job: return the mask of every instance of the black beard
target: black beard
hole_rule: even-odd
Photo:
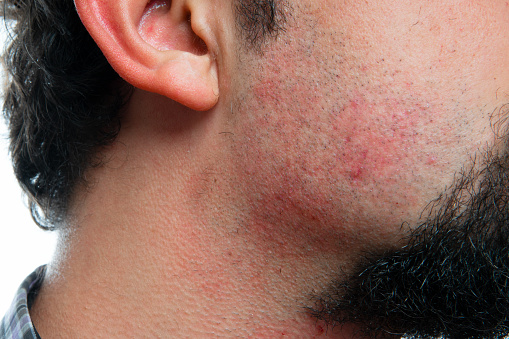
[[[509,156],[505,154],[501,156],[489,153],[480,170],[465,173],[458,178],[454,187],[432,204],[430,216],[427,221],[411,232],[407,246],[398,251],[368,255],[346,279],[335,281],[329,291],[313,298],[314,306],[309,310],[313,316],[331,326],[355,324],[361,329],[359,335],[372,338],[389,336],[390,334],[412,338],[504,338],[509,332]]]

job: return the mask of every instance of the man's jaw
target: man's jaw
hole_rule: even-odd
[[[354,270],[333,282],[328,290],[312,298],[315,305],[309,308],[310,314],[332,326],[357,323],[363,335],[371,338],[397,334],[413,338],[502,338],[509,334],[509,155],[505,154],[501,156],[489,153],[481,170],[467,172],[458,177],[453,188],[430,205],[430,218],[410,233],[406,246],[399,250],[367,254]]]

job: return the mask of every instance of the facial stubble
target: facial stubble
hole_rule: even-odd
[[[428,206],[429,218],[411,231],[406,240],[407,245],[398,251],[368,253],[356,266],[331,283],[328,290],[312,297],[312,306],[307,311],[317,319],[325,321],[330,327],[356,323],[359,329],[359,336],[370,338],[398,335],[410,338],[502,338],[509,335],[509,146],[507,138],[500,138],[496,144],[504,144],[502,153],[492,147],[467,170],[459,173],[452,187]],[[264,42],[277,36],[279,32],[284,31],[290,6],[286,0],[236,0],[234,3],[238,29],[248,49],[260,50]]]
[[[360,330],[359,336],[372,338],[398,335],[410,338],[504,338],[509,331],[509,155],[506,139],[503,152],[487,151],[482,161],[475,161],[471,169],[458,175],[453,186],[429,206],[429,219],[411,231],[404,247],[397,251],[366,254],[354,269],[332,283],[328,290],[312,298],[315,305],[308,310],[316,318],[324,321],[331,326],[340,326],[346,324],[356,324]]]

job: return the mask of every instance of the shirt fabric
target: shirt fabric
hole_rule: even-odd
[[[25,279],[17,291],[16,295],[11,305],[0,324],[0,339],[41,339],[33,324],[30,317],[29,310],[39,291],[43,281],[46,267],[42,266],[37,269]]]

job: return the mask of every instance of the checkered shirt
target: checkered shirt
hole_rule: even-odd
[[[29,309],[41,286],[43,278],[44,278],[45,266],[41,266],[26,278],[18,290],[11,306],[2,320],[0,324],[0,339],[40,339],[40,338],[30,318]]]

